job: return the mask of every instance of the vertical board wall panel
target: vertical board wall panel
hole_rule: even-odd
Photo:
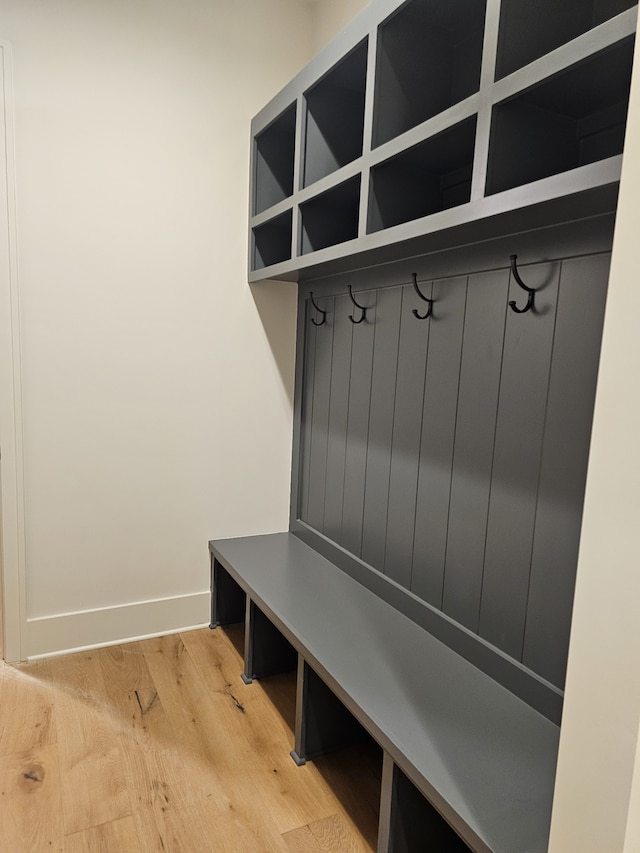
[[[535,309],[523,314],[508,310],[507,317],[491,482],[479,629],[480,635],[515,659],[521,659],[524,632],[541,452],[556,311],[560,263],[525,266],[521,271],[524,281],[536,290]],[[526,303],[526,295],[512,278],[509,296],[520,306]]]
[[[610,258],[609,253],[563,261],[543,449],[523,658],[523,663],[560,688],[564,683],[589,448]]]
[[[307,515],[304,520],[312,527],[321,532],[324,524],[324,511],[329,418],[329,409],[334,319],[335,315],[333,299],[327,299],[325,304],[318,302],[327,313],[326,322],[321,326],[316,326],[313,393],[309,474],[309,491]]]
[[[509,280],[509,270],[470,275],[468,285],[454,450],[450,511],[445,567],[443,609],[445,613],[472,631],[478,630],[483,564],[498,397]]]
[[[384,563],[391,455],[391,441],[393,429],[402,292],[398,287],[379,291],[375,315],[375,330],[366,477],[362,551],[362,558],[376,569],[383,570]]]
[[[575,257],[568,246],[549,246],[553,260],[521,266],[522,279],[536,290],[535,311],[517,315],[508,308],[510,298],[523,307],[528,296],[515,284],[508,265],[496,270],[458,273],[452,277],[418,282],[422,293],[434,299],[432,317],[420,321],[411,312],[428,310],[404,275],[391,269],[372,274],[376,283],[354,295],[368,309],[364,323],[349,323],[349,314],[357,315],[341,279],[332,296],[315,297],[328,316],[321,327],[312,323],[320,317],[307,300],[300,411],[301,423],[298,492],[299,518],[313,529],[468,630],[509,658],[561,689],[564,682],[596,381],[610,257],[608,252]],[[356,280],[367,287],[363,273]]]
[[[347,317],[350,313],[350,299],[347,295],[335,297],[333,341],[329,411],[324,519],[323,533],[337,543],[341,540],[347,424],[351,365],[352,324]],[[318,334],[322,334],[324,326],[318,328]]]
[[[311,455],[313,408],[313,394],[315,371],[316,327],[311,321],[311,317],[315,316],[316,312],[311,305],[310,300],[306,300],[305,313],[305,332],[303,380],[301,411],[301,437],[300,460],[300,482],[298,502],[298,513],[300,518],[306,520],[309,514],[309,496]],[[326,300],[316,300],[324,309]]]
[[[367,304],[372,306],[367,315],[373,318],[373,322],[364,322],[354,327],[352,337],[351,360],[351,378],[349,387],[348,416],[346,442],[346,460],[344,476],[344,494],[341,545],[354,555],[360,556],[362,551],[362,543],[369,420],[375,322],[377,316],[376,293],[367,293],[366,298]]]
[[[447,529],[448,525],[453,453],[467,283],[464,277],[435,282],[433,288],[434,305],[430,325],[426,371],[424,407],[418,471],[418,480],[411,591],[440,610],[442,602]]]
[[[412,285],[402,287],[402,305],[395,405],[395,414],[392,437],[386,548],[384,567],[385,574],[408,589],[411,583],[412,555],[416,506],[418,467],[416,463],[420,453],[425,376],[430,324],[430,318],[420,320],[412,314],[413,309],[426,314],[426,303],[418,297]],[[422,282],[421,290],[426,296],[431,297],[432,285]]]

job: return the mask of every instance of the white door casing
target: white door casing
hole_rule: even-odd
[[[22,639],[26,622],[25,575],[24,473],[23,466],[19,291],[18,286],[13,113],[11,52],[9,43],[0,39],[0,201],[0,278],[0,539],[1,601],[3,608],[1,623],[4,635],[3,656],[8,661],[14,662],[23,659]]]

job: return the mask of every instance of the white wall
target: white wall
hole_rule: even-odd
[[[369,4],[369,0],[317,0],[313,5],[313,34],[314,52],[318,52],[363,9]]]
[[[640,50],[636,54],[601,357],[579,560],[550,851],[558,853],[640,853],[640,762],[637,757],[640,714],[640,420],[640,290],[638,278],[638,201],[640,195]]]
[[[250,119],[312,56],[312,8],[295,0],[37,0],[3,0],[0,37],[13,45],[19,282],[21,317],[24,430],[27,624],[21,655],[33,655],[208,621],[208,538],[287,529],[295,301],[294,285],[266,285],[252,290],[246,284],[246,231]]]

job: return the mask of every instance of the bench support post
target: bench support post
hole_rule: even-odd
[[[222,625],[242,622],[244,618],[246,594],[221,564],[212,555],[211,562],[211,619],[210,628],[214,629]]]
[[[377,853],[421,853],[425,850],[445,850],[449,853],[469,853],[470,849],[422,794],[395,764],[389,754],[385,750],[383,761],[379,831]]]
[[[248,596],[246,604],[244,671],[242,678],[245,684],[249,684],[256,678],[291,671],[296,668],[297,652],[288,641]]]
[[[295,748],[290,754],[297,765],[303,765],[308,760],[325,753],[361,742],[368,737],[367,732],[299,654],[298,661],[295,735]]]

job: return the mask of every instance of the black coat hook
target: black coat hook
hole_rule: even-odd
[[[317,304],[314,299],[313,292],[310,292],[310,299],[313,306],[318,313],[322,315],[322,319],[318,322],[315,318],[311,317],[311,321],[314,325],[319,326],[325,324],[327,311],[320,308]]]
[[[420,298],[428,303],[428,308],[425,314],[420,314],[417,309],[413,309],[412,313],[416,318],[421,320],[429,318],[432,314],[433,304],[433,300],[423,295],[418,286],[417,279],[417,274],[412,274],[414,288],[416,293]]]
[[[510,255],[511,266],[511,270],[514,278],[518,285],[528,293],[528,298],[526,306],[523,308],[518,308],[515,301],[513,300],[508,303],[512,310],[516,313],[520,314],[525,313],[534,307],[535,289],[528,287],[523,281],[516,266],[517,254]]]
[[[354,319],[353,315],[349,315],[349,319],[352,323],[357,324],[362,323],[366,319],[366,315],[367,307],[359,304],[354,298],[351,285],[348,286],[348,287],[351,300],[356,307],[362,311],[362,316],[357,320]]]

